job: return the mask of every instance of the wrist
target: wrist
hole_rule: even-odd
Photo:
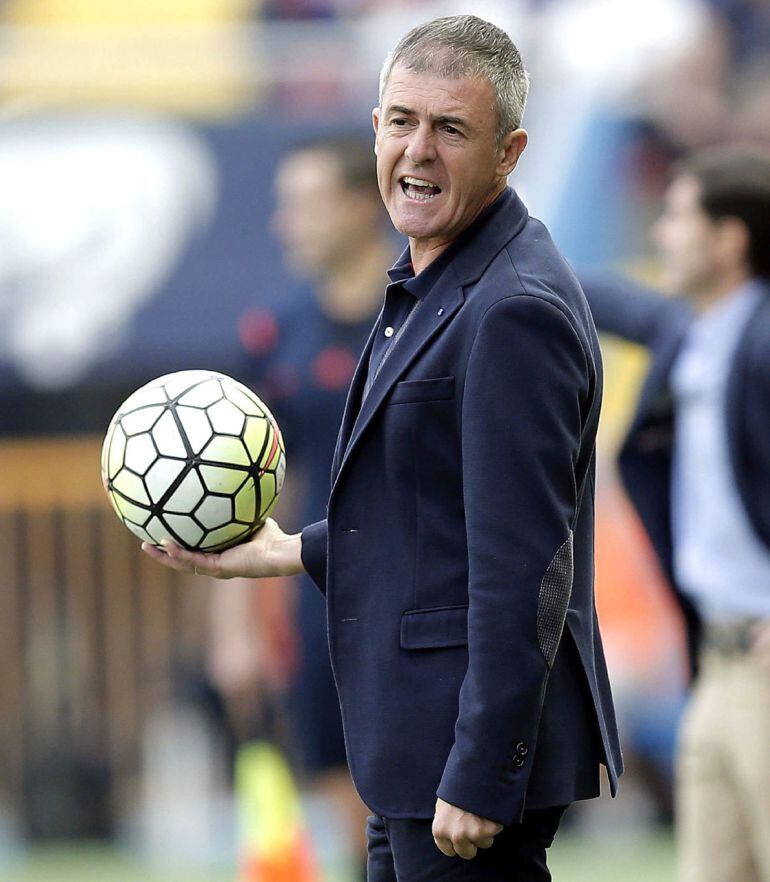
[[[273,567],[279,576],[291,576],[305,572],[301,557],[301,533],[296,534],[288,534],[275,538],[271,544],[270,555]]]

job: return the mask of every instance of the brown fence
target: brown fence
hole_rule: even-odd
[[[110,821],[136,786],[142,725],[151,707],[166,696],[179,662],[199,652],[204,615],[202,591],[141,555],[137,541],[118,521],[107,502],[99,478],[99,439],[80,438],[63,440],[27,440],[0,443],[0,751],[0,803],[8,804],[30,834],[109,832]]]

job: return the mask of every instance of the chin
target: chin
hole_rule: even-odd
[[[434,213],[429,213],[424,206],[417,205],[412,206],[399,201],[389,213],[393,226],[403,235],[414,238],[432,237],[441,233],[442,224],[439,216],[440,206],[434,207]]]
[[[391,217],[391,220],[395,229],[403,236],[411,238],[418,238],[424,234],[421,228],[416,224],[400,217]]]
[[[421,218],[417,219],[409,217],[405,217],[401,212],[395,217],[391,216],[394,227],[403,235],[413,239],[426,238],[431,238],[440,234],[440,230],[439,225],[435,223],[433,219]]]

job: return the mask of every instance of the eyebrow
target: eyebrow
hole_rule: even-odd
[[[449,115],[442,115],[431,119],[434,124],[448,124],[468,130],[471,128],[466,119]],[[416,115],[414,110],[400,105],[390,105],[387,109],[387,115],[389,116],[395,113],[410,116]]]
[[[451,115],[441,115],[443,116],[436,117],[434,121],[440,124],[448,124],[467,129],[469,128],[469,124],[463,118],[450,116]]]

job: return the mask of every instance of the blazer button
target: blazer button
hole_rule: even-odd
[[[528,747],[523,742],[519,742],[516,746],[516,752],[518,756],[523,757],[528,754]]]
[[[522,768],[525,764],[525,760],[520,756],[516,756],[513,760],[513,766],[517,769]]]

